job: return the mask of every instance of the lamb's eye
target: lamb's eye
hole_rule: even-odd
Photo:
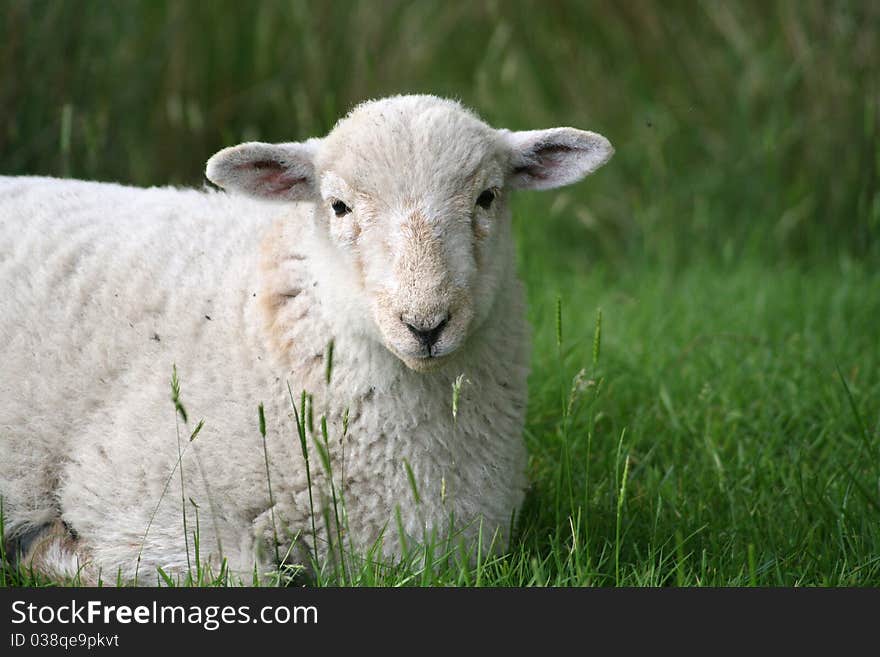
[[[337,199],[331,206],[335,214],[340,217],[351,212],[351,208],[350,208],[343,202]]]
[[[485,209],[489,209],[492,203],[495,198],[495,193],[492,189],[487,189],[480,194],[477,199],[476,204]]]

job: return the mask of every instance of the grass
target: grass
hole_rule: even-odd
[[[569,377],[582,366],[598,391],[591,413],[561,429],[554,359],[545,356],[553,348],[551,327],[538,319],[538,357],[532,379],[532,410],[527,430],[535,483],[532,501],[558,499],[560,453],[582,466],[573,485],[582,502],[576,507],[564,500],[556,514],[542,514],[535,536],[552,535],[560,517],[591,513],[584,542],[596,541],[592,553],[608,553],[622,521],[623,584],[877,584],[880,561],[877,556],[880,468],[876,453],[878,441],[878,364],[876,274],[849,264],[824,270],[772,269],[763,266],[691,267],[674,277],[639,271],[621,277],[574,280],[563,298],[590,300],[579,314],[572,310],[566,325],[581,326],[580,339],[564,352]],[[603,307],[603,356],[597,369],[589,368],[594,304]],[[621,460],[618,439],[631,465],[622,509]],[[607,567],[586,577],[588,582],[615,584]],[[585,581],[564,569],[554,575],[556,583]],[[548,298],[536,317],[548,316],[552,301]]]
[[[0,172],[75,176],[140,184],[200,184],[205,158],[223,146],[247,139],[288,140],[324,133],[354,102],[392,92],[426,91],[459,97],[494,124],[519,129],[569,124],[602,132],[616,145],[615,159],[586,183],[554,192],[521,194],[513,201],[520,271],[528,288],[534,347],[527,426],[530,488],[509,553],[470,564],[450,545],[433,545],[396,565],[333,563],[320,570],[315,585],[880,585],[880,134],[880,10],[875,3],[842,0],[762,3],[572,2],[545,3],[337,2],[185,3],[6,0],[0,23]],[[159,583],[225,584],[226,574],[201,571],[194,536],[192,574],[181,582],[156,574]],[[310,418],[308,400],[290,393],[303,448]],[[38,584],[32,574],[9,569],[4,561],[0,584]]]
[[[693,266],[673,276],[638,269],[622,276],[597,270],[590,278],[573,275],[550,286],[531,281],[536,350],[526,431],[531,486],[509,554],[471,565],[462,560],[452,545],[434,545],[395,567],[346,561],[341,568],[328,563],[318,576],[318,585],[617,585],[880,585],[880,461],[878,454],[880,367],[875,318],[880,316],[880,275],[854,262],[818,270],[741,265],[730,268]],[[5,572],[5,582],[32,583],[27,577]],[[557,287],[561,296],[561,332],[557,328]],[[601,346],[595,316],[602,307]]]

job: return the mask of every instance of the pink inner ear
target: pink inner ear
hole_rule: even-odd
[[[571,153],[580,150],[574,147],[558,144],[551,144],[553,145],[544,146],[536,150],[538,165],[546,169],[551,169],[565,164],[567,156]]]
[[[513,174],[527,174],[533,178],[540,180],[545,180],[551,177],[553,169],[565,164],[565,159],[566,155],[579,149],[569,146],[561,144],[543,144],[535,147],[529,163],[514,168]]]
[[[280,162],[273,160],[263,160],[240,165],[235,168],[249,172],[254,177],[254,183],[270,194],[278,194],[289,190],[294,187],[308,182],[306,177],[283,166]]]
[[[258,183],[268,191],[274,193],[278,193],[286,191],[296,186],[306,183],[307,179],[294,173],[287,171],[280,171],[278,172],[264,173],[257,177]]]

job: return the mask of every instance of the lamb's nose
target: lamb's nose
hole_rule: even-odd
[[[442,332],[449,320],[449,315],[438,323],[432,327],[426,328],[422,325],[416,325],[406,322],[404,322],[409,330],[429,352],[439,339]]]

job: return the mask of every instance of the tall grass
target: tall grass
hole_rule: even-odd
[[[221,147],[247,139],[292,140],[325,133],[350,106],[367,98],[402,92],[429,92],[459,97],[497,125],[518,129],[570,124],[606,133],[618,149],[613,164],[597,174],[596,182],[560,192],[547,212],[544,199],[523,198],[517,208],[567,255],[625,265],[634,257],[673,264],[691,261],[696,253],[731,262],[746,253],[776,261],[779,257],[878,254],[880,131],[880,4],[855,0],[783,0],[776,2],[523,2],[359,1],[172,2],[159,0],[3,0],[0,23],[0,172],[78,176],[143,184],[200,184],[206,158]]]

